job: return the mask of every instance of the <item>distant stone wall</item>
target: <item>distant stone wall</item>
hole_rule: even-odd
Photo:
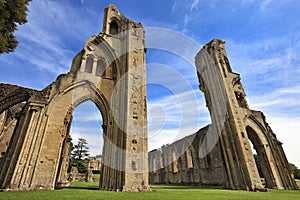
[[[91,182],[95,181],[93,179],[93,174],[91,170],[87,170],[89,171],[87,172],[83,174],[84,173],[79,173],[77,168],[76,167],[72,167],[69,179],[67,179],[71,182]]]
[[[174,184],[197,185],[224,185],[226,180],[225,179],[226,175],[220,148],[219,144],[216,145],[211,152],[206,157],[199,159],[198,156],[198,150],[199,146],[197,143],[201,142],[205,135],[207,130],[207,126],[193,135],[186,137],[169,145],[165,145],[159,149],[149,152],[149,169],[150,167],[149,179],[151,184]]]
[[[202,129],[196,133],[156,150],[149,152],[150,183],[194,184],[207,185],[221,185],[226,188],[238,190],[266,191],[261,181],[251,147],[252,144],[257,153],[258,163],[260,164],[266,184],[266,188],[289,189],[298,189],[297,184],[293,178],[291,170],[280,141],[276,137],[270,126],[269,126],[263,113],[259,111],[251,110],[246,99],[246,94],[242,85],[240,75],[234,72],[231,67],[225,48],[225,42],[218,39],[213,39],[210,43],[206,44],[196,55],[196,64],[200,90],[205,94],[206,104],[210,113],[212,124]]]

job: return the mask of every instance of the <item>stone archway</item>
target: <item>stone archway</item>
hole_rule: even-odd
[[[67,153],[65,149],[74,107],[87,100],[93,101],[102,113],[103,121],[104,143],[102,159],[103,164],[100,189],[119,191],[149,191],[148,178],[148,150],[146,94],[145,46],[143,24],[133,22],[120,13],[114,5],[110,5],[105,11],[102,31],[98,36],[93,36],[87,40],[83,50],[74,57],[70,71],[66,74],[60,74],[54,82],[41,91],[33,91],[29,96],[20,95],[15,102],[23,101],[25,96],[27,101],[15,127],[10,146],[7,151],[4,163],[0,167],[0,189],[5,190],[21,190],[54,189],[57,182],[63,182],[62,160],[66,158]],[[113,20],[120,21],[118,33],[110,34],[110,27]],[[6,105],[7,97],[17,98],[13,93],[5,94],[4,100],[0,101],[0,105]],[[23,93],[30,89],[22,88]]]
[[[275,135],[265,121],[265,117],[259,112],[255,111],[251,111],[252,113],[247,117],[245,126],[248,138],[252,143],[257,153],[259,163],[262,169],[262,172],[265,178],[266,184],[266,188],[289,189],[293,188],[289,185],[293,185],[293,179],[290,179],[291,173],[287,160],[282,148],[282,142],[278,141]]]
[[[278,185],[277,181],[279,181],[274,178],[274,166],[271,166],[274,161],[272,160],[274,160],[272,156],[268,150],[269,145],[267,142],[265,137],[261,137],[264,135],[253,130],[253,128],[247,125],[246,129],[248,137],[257,153],[258,161],[261,167],[263,176],[264,176],[266,184],[265,188],[274,188]]]
[[[103,121],[103,131],[106,138],[111,143],[107,144],[104,144],[105,148],[113,148],[107,146],[110,144],[114,144],[119,136],[117,132],[114,134],[107,134],[111,132],[114,126],[111,114],[111,109],[105,97],[89,82],[82,82],[74,85],[72,84],[66,89],[67,93],[59,94],[53,98],[53,100],[49,103],[47,128],[46,133],[40,153],[41,157],[46,156],[48,158],[39,161],[43,163],[39,166],[41,169],[37,171],[35,176],[38,177],[37,184],[42,184],[41,176],[46,180],[51,180],[55,179],[57,183],[62,183],[66,182],[66,178],[65,174],[67,169],[65,165],[68,158],[68,142],[70,126],[71,125],[72,113],[75,107],[84,102],[90,100],[95,103],[102,115]],[[47,169],[47,174],[43,173]],[[115,170],[119,170],[117,167]]]
[[[66,134],[62,142],[62,146],[60,155],[60,159],[56,176],[56,181],[55,186],[56,188],[69,187],[72,180],[68,180],[68,167],[69,169],[71,151],[70,146],[72,141],[74,142],[74,137],[71,133],[72,128],[74,128],[74,122],[78,122],[76,120],[77,115],[74,116],[74,111],[75,113],[79,106],[85,105],[83,106],[90,105],[86,108],[90,108],[91,105],[85,103],[92,103],[100,116],[102,124],[99,124],[97,120],[97,124],[93,123],[97,127],[85,127],[87,126],[80,127],[88,130],[97,128],[97,133],[102,133],[96,136],[100,138],[98,139],[103,141],[107,134],[107,121],[104,121],[104,116],[102,113],[101,108],[103,108],[103,104],[101,99],[97,98],[92,98],[88,95],[81,98],[71,106],[68,110],[64,119],[64,123],[66,126]],[[97,155],[101,154],[104,144],[102,144],[99,150]],[[113,138],[107,138],[110,142]],[[88,120],[87,120],[89,125],[92,123]],[[92,180],[88,178],[91,178],[86,177],[86,180]],[[84,132],[82,133],[85,135],[88,133]],[[100,146],[99,142],[96,147]],[[86,114],[87,110],[83,110]],[[82,137],[86,140],[88,138]],[[96,138],[93,140],[98,141]],[[83,118],[83,121],[87,122]],[[107,115],[105,118],[108,119]],[[88,139],[89,146],[90,144]],[[91,113],[87,115],[91,115]],[[80,125],[82,126],[82,122]],[[92,110],[87,109],[90,111]],[[90,168],[87,169],[90,170]]]

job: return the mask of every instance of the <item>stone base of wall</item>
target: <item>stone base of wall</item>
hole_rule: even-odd
[[[68,180],[68,181],[73,182],[92,182],[94,181],[92,177],[93,175],[92,170],[87,170],[89,171],[84,174],[83,173],[79,173],[77,168],[76,167],[72,167],[69,179]]]

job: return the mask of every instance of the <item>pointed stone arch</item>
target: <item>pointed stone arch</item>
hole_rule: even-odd
[[[120,30],[127,30],[132,26],[143,30],[143,26],[128,19],[117,10],[115,6],[111,5],[105,11],[103,24],[104,30],[99,34],[88,39],[82,51],[74,57],[70,71],[66,74],[59,75],[56,80],[42,91],[37,91],[29,98],[25,95],[28,100],[15,128],[14,135],[4,163],[0,165],[0,189],[5,190],[51,190],[65,181],[62,177],[63,170],[62,163],[68,153],[65,148],[68,141],[68,133],[72,118],[73,109],[79,104],[87,100],[93,101],[101,112],[103,120],[104,143],[102,159],[102,172],[99,189],[118,191],[149,191],[148,178],[148,151],[146,95],[145,54],[145,46],[144,35],[140,33],[138,41],[129,47],[123,42],[132,40],[133,38],[129,31],[122,33],[122,38],[112,37],[106,33],[106,25],[115,17],[120,19]],[[109,77],[96,76],[97,59],[104,58],[109,68]],[[88,62],[90,68],[86,71],[87,59],[90,55],[94,60]],[[127,61],[137,60],[133,63]],[[134,118],[130,113],[135,113]],[[128,72],[134,76],[128,76]],[[22,89],[23,93],[28,89]],[[24,99],[18,98],[18,102]],[[132,53],[131,48],[136,50]],[[135,87],[140,89],[135,91]],[[145,127],[137,126],[141,124]],[[131,142],[135,140],[135,145]],[[131,96],[132,92],[136,95]]]
[[[290,170],[287,160],[282,148],[282,143],[277,140],[276,136],[268,125],[265,121],[265,118],[262,113],[256,111],[252,111],[253,114],[250,114],[247,118],[245,123],[247,135],[249,139],[252,143],[257,153],[259,163],[262,168],[262,172],[265,178],[267,188],[290,189],[293,187],[289,186],[294,182],[290,179],[292,173]]]

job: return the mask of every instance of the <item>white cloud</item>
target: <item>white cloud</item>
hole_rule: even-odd
[[[155,148],[159,148],[162,144],[171,143],[188,135],[190,135],[198,131],[202,127],[210,123],[208,111],[204,104],[205,102],[203,98],[199,94],[195,96],[199,91],[192,90],[173,95],[165,96],[165,97],[153,100],[148,102],[148,119],[150,119],[149,128],[149,150]],[[160,109],[151,110],[151,107],[159,107]]]
[[[54,1],[39,0],[41,1],[34,1],[29,4],[28,22],[24,25],[19,27],[16,36],[20,42],[20,44],[17,50],[14,54],[17,58],[31,64],[33,68],[46,71],[55,74],[66,73],[69,69],[73,58],[81,49],[86,39],[91,35],[91,31],[96,31],[95,26],[92,25],[92,20],[88,21],[85,21],[91,13],[86,11],[84,7],[76,8],[71,4],[64,4]],[[72,46],[82,45],[77,49],[70,49],[69,38],[74,39]],[[100,32],[100,28],[97,32]]]
[[[300,117],[277,117],[269,116],[268,118],[267,116],[267,121],[271,127],[274,133],[277,135],[277,139],[282,142],[283,142],[283,148],[287,157],[289,162],[295,164],[298,168],[300,165],[299,142],[300,132],[299,134],[300,126]]]
[[[264,0],[261,2],[260,9],[263,10],[271,3],[272,3],[273,0]]]
[[[190,10],[192,11],[193,10],[197,10],[199,8],[200,2],[202,0],[193,0],[191,4],[191,6]]]
[[[227,50],[234,71],[241,74],[243,86],[246,88],[247,98],[250,108],[264,112],[267,121],[279,140],[283,142],[283,147],[288,158],[289,162],[293,163],[300,167],[300,159],[297,153],[298,149],[298,145],[300,125],[300,103],[299,99],[300,89],[299,85],[300,83],[299,63],[298,58],[300,44],[296,37],[289,35],[285,37],[279,38],[272,38],[262,41],[257,41],[250,43],[237,43],[227,39]]]

